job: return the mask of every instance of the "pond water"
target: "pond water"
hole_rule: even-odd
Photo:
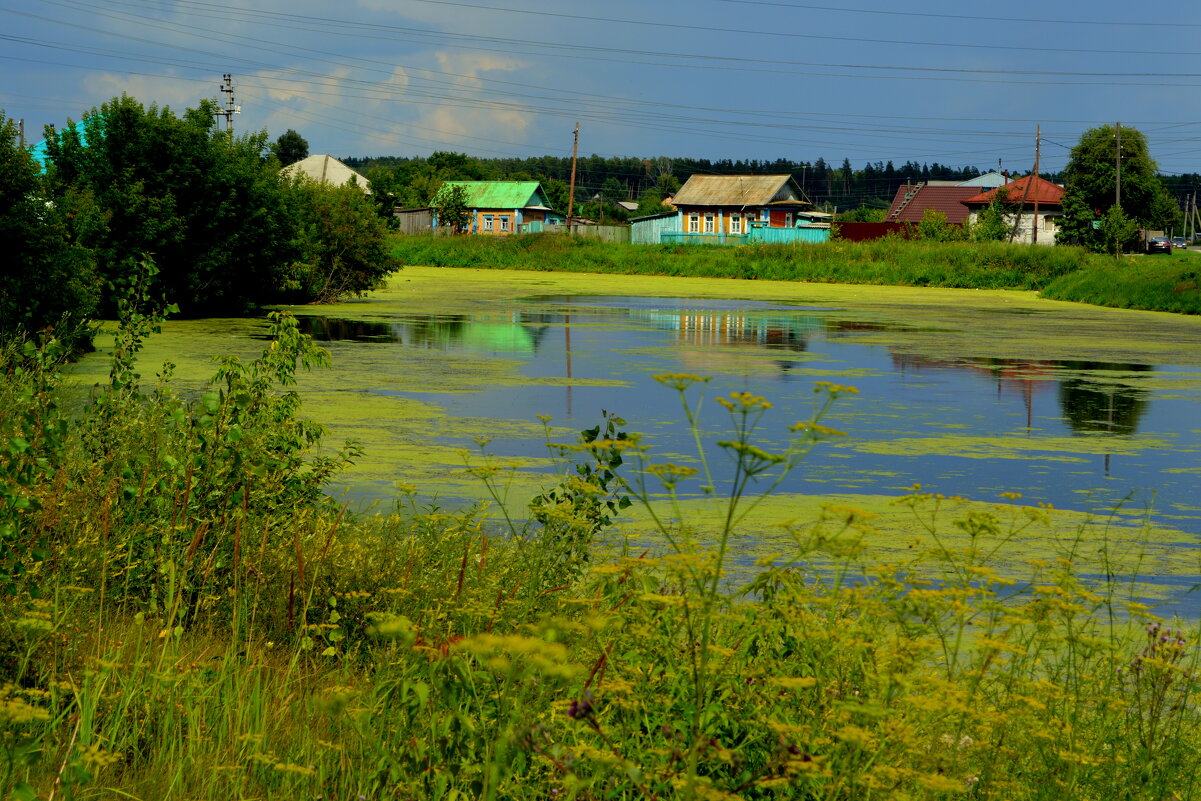
[[[765,447],[781,441],[787,425],[810,415],[816,380],[854,385],[860,393],[840,400],[825,424],[849,432],[845,439],[819,447],[781,489],[784,500],[815,496],[858,499],[869,508],[921,484],[926,491],[993,502],[1004,492],[1021,492],[1023,501],[1105,516],[1118,509],[1122,524],[1147,516],[1179,554],[1201,542],[1201,329],[1197,320],[1045,302],[1028,293],[988,293],[708,281],[408,269],[387,290],[355,303],[295,309],[305,330],[331,350],[335,368],[301,379],[307,411],[330,427],[332,437],[359,439],[368,452],[339,488],[353,502],[392,501],[396,481],[412,483],[430,504],[453,505],[484,497],[479,482],[463,473],[464,458],[479,462],[476,437],[492,437],[487,450],[517,466],[510,489],[518,506],[534,494],[550,465],[539,415],[548,415],[559,442],[599,422],[603,409],[616,413],[652,447],[653,461],[687,461],[692,451],[677,393],[652,379],[658,373],[683,372],[709,376],[702,427],[709,444],[728,433],[728,418],[712,397],[747,390],[773,401],[760,430]],[[250,356],[264,328],[256,321],[190,321],[170,324],[145,358],[171,357],[187,381],[205,374],[207,356],[232,350]]]

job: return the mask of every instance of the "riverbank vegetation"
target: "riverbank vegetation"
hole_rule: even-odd
[[[898,239],[814,244],[711,247],[688,245],[618,245],[582,237],[539,234],[507,237],[393,236],[393,253],[406,264],[429,266],[543,270],[820,282],[1003,289],[1040,289],[1054,279],[1083,268],[1090,262],[1087,252],[1071,248],[1039,248],[996,242],[908,242]]]
[[[618,245],[585,238],[541,234],[499,238],[475,237],[393,236],[392,251],[397,258],[410,265],[585,272],[960,288],[1037,290],[1049,298],[1116,307],[1199,314],[1201,309],[1192,254],[1164,257],[1127,256],[1118,261],[1074,247],[1040,247],[991,241],[971,242],[906,241],[892,238],[863,242],[725,247],[678,245]]]
[[[272,317],[271,341],[256,360],[221,359],[208,389],[185,398],[172,390],[171,369],[134,362],[160,314],[133,293],[125,298],[110,375],[83,409],[68,407],[59,372],[64,349],[54,340],[13,344],[0,353],[0,699],[0,793],[12,798],[395,798],[930,799],[1195,798],[1201,739],[1196,631],[1162,621],[1137,597],[1099,525],[1052,541],[1058,557],[1028,563],[1015,574],[997,571],[989,558],[1001,544],[1049,524],[1053,509],[1023,507],[1015,496],[952,516],[949,500],[914,491],[900,501],[923,525],[908,562],[873,560],[871,516],[850,507],[828,507],[818,519],[790,522],[791,548],[756,565],[749,581],[728,579],[744,513],[811,449],[842,436],[822,421],[851,387],[817,384],[812,415],[796,423],[778,453],[757,446],[756,426],[769,400],[738,392],[715,404],[730,435],[687,466],[659,461],[611,415],[563,451],[562,473],[528,508],[451,512],[422,501],[418,487],[402,487],[394,512],[357,518],[324,497],[325,481],[358,453],[353,445],[317,450],[322,430],[302,417],[294,384],[327,359],[284,313]],[[612,532],[628,501],[648,515],[701,486],[722,523],[704,539],[669,513],[647,523],[636,551]],[[658,376],[681,394],[681,413],[698,427],[714,421],[697,403],[705,382],[694,375]],[[705,465],[714,457],[733,460],[734,480],[717,487]],[[504,469],[476,460],[479,480],[499,487]]]
[[[118,303],[134,282],[149,281],[143,289],[188,316],[236,316],[270,303],[324,301],[372,289],[398,266],[385,248],[385,226],[361,188],[329,186],[283,176],[264,132],[233,136],[217,129],[211,100],[180,114],[123,96],[102,104],[59,132],[48,131],[43,165],[16,143],[16,126],[0,113],[0,164],[4,169],[0,239],[10,260],[0,277],[0,335],[54,328],[58,340],[86,349],[93,317],[115,317]],[[149,256],[158,269],[149,279],[141,266]]]

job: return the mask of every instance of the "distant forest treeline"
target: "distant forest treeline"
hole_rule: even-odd
[[[862,207],[887,208],[900,185],[933,180],[968,180],[983,174],[977,166],[955,167],[938,163],[924,164],[908,161],[897,168],[892,161],[868,163],[856,170],[846,158],[839,166],[820,158],[812,162],[788,160],[718,160],[660,157],[647,159],[590,155],[577,159],[576,200],[580,204],[598,196],[608,201],[623,200],[639,201],[648,192],[672,183],[668,177],[682,184],[692,174],[724,175],[733,174],[792,174],[815,204],[846,210]],[[481,158],[449,153],[436,153],[428,158],[385,157],[345,158],[341,160],[374,180],[394,176],[398,185],[392,189],[402,204],[420,205],[429,201],[422,189],[441,180],[537,180],[545,183],[553,199],[564,198],[571,171],[571,157]],[[1178,200],[1201,187],[1200,174],[1164,176],[1165,184]],[[1047,179],[1060,181],[1058,174],[1042,173]],[[416,184],[416,191],[405,192],[406,183]],[[1013,170],[1015,175],[1024,175],[1027,170]]]

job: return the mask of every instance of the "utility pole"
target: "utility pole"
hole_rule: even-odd
[[[569,187],[569,200],[567,224],[569,233],[573,232],[572,224],[574,207],[574,191],[576,176],[576,168],[578,153],[578,143],[579,123],[577,122],[575,126],[574,135],[572,164]]]
[[[18,132],[19,134],[19,144],[22,149],[25,145],[25,121],[23,118],[19,120]]]
[[[234,105],[234,90],[232,84],[232,78],[231,74],[223,74],[223,83],[219,85],[219,91],[226,95],[226,101],[224,109],[218,108],[214,113],[215,116],[223,116],[226,121],[226,133],[232,142],[233,136],[233,114],[240,114],[240,106]]]
[[[1031,243],[1037,245],[1039,220],[1038,214],[1039,208],[1038,191],[1036,186],[1034,195],[1033,208],[1032,237]],[[1032,183],[1038,179],[1040,166],[1041,125],[1036,125],[1036,151],[1034,169],[1030,181]]]

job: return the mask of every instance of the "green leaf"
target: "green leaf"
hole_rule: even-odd
[[[17,782],[13,787],[10,798],[14,801],[36,801],[38,795],[34,788],[24,782]]]

